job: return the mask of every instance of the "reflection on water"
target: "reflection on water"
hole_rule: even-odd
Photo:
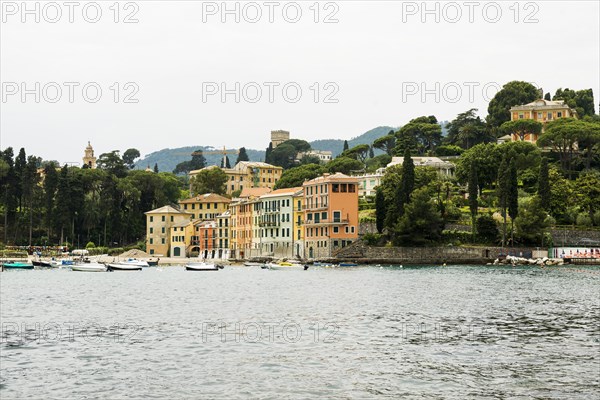
[[[0,398],[187,398],[269,398],[346,397],[358,398],[386,396],[462,398],[496,397],[591,398],[600,391],[600,275],[597,268],[471,267],[310,269],[306,271],[276,271],[231,267],[216,273],[189,273],[180,268],[149,269],[139,272],[85,274],[66,271],[10,271],[0,274],[1,333]]]

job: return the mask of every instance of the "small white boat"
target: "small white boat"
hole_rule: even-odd
[[[197,262],[193,262],[185,265],[185,269],[189,271],[217,271],[220,269],[218,265],[211,263]]]
[[[281,263],[280,264],[274,263],[267,263],[266,265],[266,269],[277,270],[304,270],[308,269],[308,266],[302,265],[303,264]]]
[[[84,263],[80,264],[75,264],[71,266],[72,271],[89,272],[105,272],[107,271],[107,267],[103,264],[97,263]]]
[[[114,262],[108,264],[109,269],[115,271],[131,271],[140,270],[144,267],[149,267],[148,263],[145,261],[134,259],[127,259],[129,260]]]
[[[265,263],[255,262],[246,261],[245,263],[244,261],[244,266],[248,267],[257,266],[261,267],[265,265]]]

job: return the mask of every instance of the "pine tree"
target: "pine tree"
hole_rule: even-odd
[[[548,159],[542,156],[540,167],[538,182],[538,194],[541,200],[541,205],[545,211],[550,211],[551,194],[551,190],[549,176]]]
[[[476,232],[476,219],[478,211],[478,181],[477,166],[475,161],[471,162],[468,184],[469,203],[470,211],[472,219],[472,233],[475,238]]]
[[[508,205],[508,213],[511,219],[511,245],[514,245],[514,222],[518,215],[518,184],[517,171],[516,164],[514,158],[511,158],[509,165]]]
[[[345,140],[343,146],[343,152],[349,150],[349,145],[347,140]]]
[[[155,163],[154,168],[154,172],[157,173],[159,172],[159,169],[157,163]]]
[[[376,190],[375,202],[376,212],[376,227],[377,231],[381,234],[383,232],[385,220],[387,212],[387,204],[385,200],[382,188],[378,187]]]
[[[241,147],[239,150],[238,155],[236,160],[236,164],[242,161],[249,161],[249,158],[246,151],[245,147]]]

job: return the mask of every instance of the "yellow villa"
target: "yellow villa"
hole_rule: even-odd
[[[217,216],[222,214],[228,210],[231,199],[212,193],[199,195],[188,199],[178,201],[182,210],[192,214],[192,219],[207,220],[214,220]]]
[[[539,99],[527,104],[515,106],[510,109],[511,121],[522,119],[532,119],[543,124],[542,133],[546,123],[563,118],[577,118],[577,112],[566,104],[561,100],[552,101],[543,99]],[[511,136],[507,136],[500,138],[500,142],[509,141],[520,141],[519,135],[514,134]],[[538,134],[525,134],[524,140],[532,143],[536,143],[538,138]]]
[[[222,168],[223,172],[227,175],[226,190],[226,194],[231,194],[239,190],[243,190],[247,188],[267,188],[272,189],[277,181],[279,180],[283,171],[282,167],[260,162],[243,161],[238,163],[232,168]],[[202,170],[195,170],[190,172],[190,178],[196,175]],[[215,166],[209,166],[208,168],[219,168]]]

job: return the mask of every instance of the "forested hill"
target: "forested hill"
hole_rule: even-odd
[[[160,171],[169,172],[173,171],[176,165],[181,162],[190,160],[192,152],[199,150],[203,151],[208,165],[221,165],[222,154],[207,154],[208,151],[219,151],[209,146],[188,146],[171,149],[164,149],[151,153],[147,155],[136,163],[136,169],[144,169],[148,167],[153,168],[156,163]],[[348,141],[350,148],[359,144],[370,144],[376,139],[384,135],[395,128],[384,126],[375,128],[367,132]],[[344,139],[323,139],[310,142],[313,149],[332,151],[333,155],[335,156],[341,153],[343,148]],[[251,161],[264,161],[265,149],[259,150],[247,149],[247,153]],[[235,163],[237,157],[235,153],[236,149],[227,149],[231,152],[228,156],[232,165]],[[269,143],[265,143],[266,148]]]

